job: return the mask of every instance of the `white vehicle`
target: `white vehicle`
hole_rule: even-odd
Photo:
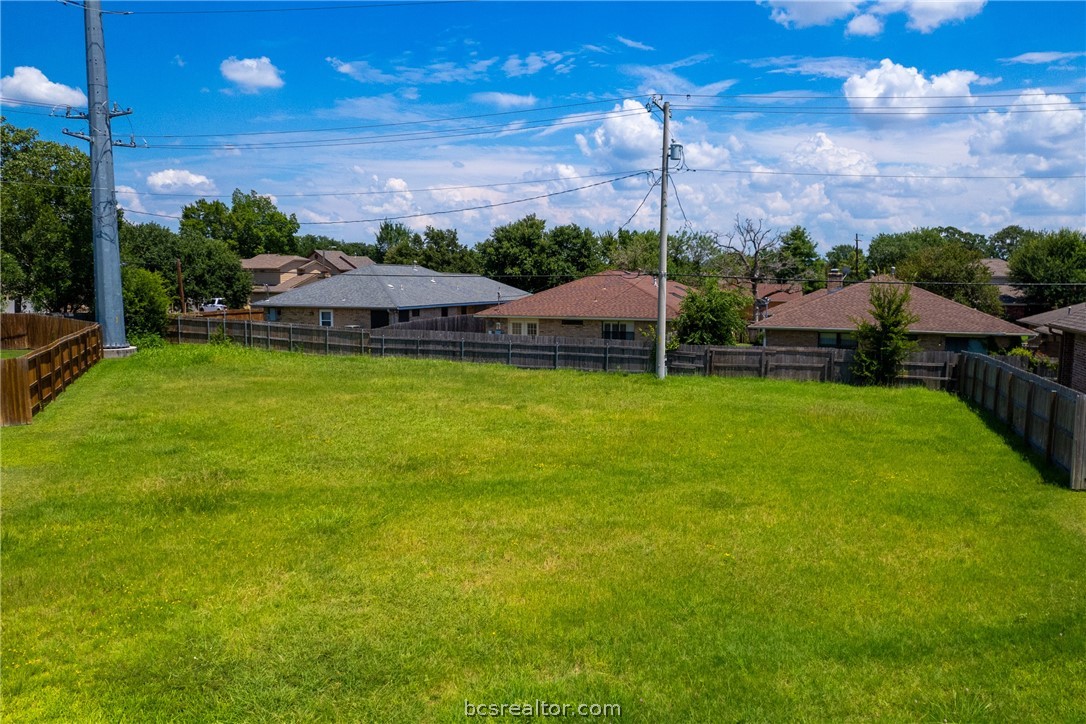
[[[210,302],[205,304],[201,307],[201,311],[208,312],[215,312],[226,311],[227,307],[224,302],[224,298],[213,298]]]

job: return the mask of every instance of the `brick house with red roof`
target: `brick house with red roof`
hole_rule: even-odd
[[[621,271],[605,271],[479,312],[475,316],[486,320],[487,331],[491,333],[596,338],[645,341],[651,339],[643,332],[657,321],[658,288],[654,277]],[[670,282],[668,286],[667,316],[670,321],[678,316],[681,303],[688,290],[682,283]]]
[[[856,319],[871,321],[869,296],[871,283],[902,283],[890,277],[876,278],[847,286],[834,284],[774,309],[766,319],[750,326],[752,330],[764,332],[766,346],[811,347],[855,347]],[[915,286],[911,286],[909,310],[920,319],[908,328],[923,350],[970,351],[986,352],[990,346],[1003,348],[1017,345],[1023,338],[1036,335],[1031,330],[971,308]]]

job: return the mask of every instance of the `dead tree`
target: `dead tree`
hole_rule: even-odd
[[[754,221],[748,218],[742,220],[737,214],[734,227],[731,231],[723,234],[715,233],[716,242],[722,252],[722,261],[725,273],[734,277],[737,284],[741,281],[749,284],[750,293],[755,301],[755,312],[758,312],[758,284],[772,278],[782,263],[780,251],[782,240],[781,235],[765,225],[765,220]]]

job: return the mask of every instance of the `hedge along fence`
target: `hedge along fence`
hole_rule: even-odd
[[[34,349],[23,357],[0,360],[0,425],[30,424],[33,416],[55,399],[62,391],[102,358],[103,346],[101,330],[98,324],[65,318],[28,314],[4,314],[0,320],[0,346],[5,349]]]
[[[1086,396],[1000,360],[973,353],[964,353],[958,387],[960,396],[995,415],[1048,461],[1070,473],[1070,487],[1075,490],[1086,490]]]

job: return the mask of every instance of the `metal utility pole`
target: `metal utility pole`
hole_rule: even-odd
[[[131,109],[110,111],[109,104],[101,4],[100,0],[84,0],[85,38],[88,87],[88,113],[71,116],[89,120],[89,136],[64,130],[65,134],[89,141],[91,153],[94,278],[96,319],[102,328],[106,356],[123,356],[133,350],[127,342],[124,321],[116,197],[114,185],[113,146],[110,118],[131,113]]]
[[[860,240],[858,232],[855,236],[854,268],[858,276],[860,274],[859,267],[859,246]]]
[[[663,117],[662,163],[659,246],[657,338],[656,343],[656,374],[659,379],[666,378],[666,329],[668,240],[667,236],[668,170],[670,143],[669,129],[670,103],[665,101],[661,107],[654,97],[653,102],[662,111]]]

